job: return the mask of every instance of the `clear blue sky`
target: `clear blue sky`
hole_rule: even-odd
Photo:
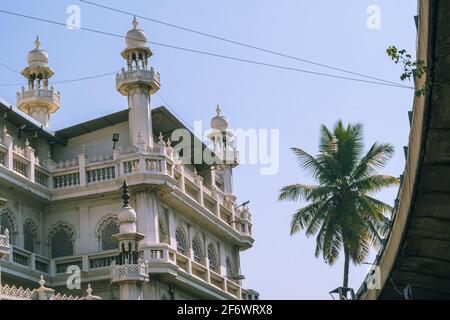
[[[242,254],[242,271],[247,276],[243,286],[258,290],[264,299],[330,299],[328,292],[342,283],[342,259],[332,268],[314,257],[314,238],[307,239],[303,234],[289,236],[290,216],[302,203],[278,203],[276,199],[280,186],[296,182],[312,182],[298,168],[290,147],[297,146],[315,154],[317,150],[319,124],[332,126],[338,118],[348,122],[362,122],[365,126],[367,145],[376,141],[389,142],[395,146],[397,152],[385,172],[397,176],[402,173],[404,165],[403,146],[407,144],[409,127],[407,113],[411,108],[414,93],[410,90],[344,81],[218,59],[152,46],[154,54],[150,62],[162,75],[162,87],[160,93],[181,118],[191,125],[197,120],[208,121],[214,114],[215,104],[220,103],[233,128],[279,128],[281,141],[280,172],[273,176],[261,176],[257,165],[241,165],[235,172],[235,183],[238,197],[243,200],[250,199],[253,216],[255,243],[253,248]],[[324,63],[396,81],[401,73],[400,67],[393,64],[385,54],[385,48],[393,44],[414,54],[416,32],[413,18],[416,13],[416,1],[411,0],[283,1],[209,1],[153,0],[108,1],[98,0],[115,7],[143,15]],[[51,66],[56,72],[55,80],[62,80],[115,71],[125,66],[119,52],[124,48],[123,40],[0,14],[0,38],[2,42],[0,61],[20,70],[26,65],[26,56],[37,34],[41,37],[42,47],[49,52]],[[58,129],[125,108],[128,102],[115,89],[114,76],[104,78],[55,86],[62,93],[62,107],[52,118],[52,129]],[[102,10],[73,0],[53,1],[2,0],[0,8],[65,22],[67,18],[66,9],[71,4],[80,5],[82,14],[82,26],[123,34],[130,29],[130,17]],[[319,68],[175,30],[146,21],[140,21],[150,40],[299,68],[329,72]],[[381,30],[369,30],[366,26],[368,5],[378,5],[381,9]],[[350,285],[357,290],[366,273],[367,268],[351,266]],[[26,82],[20,76],[0,66],[0,84]],[[0,96],[15,105],[16,86],[0,86]],[[379,193],[379,198],[393,204],[396,188]],[[157,95],[151,105],[158,106],[164,104]]]

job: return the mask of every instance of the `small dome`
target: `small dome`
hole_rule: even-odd
[[[127,33],[126,38],[126,43],[128,48],[145,47],[147,47],[147,37],[145,33],[142,29],[137,28],[139,23],[138,22],[134,16],[133,23],[133,29],[132,29]]]
[[[216,110],[217,115],[211,120],[211,128],[214,129],[222,131],[224,131],[228,129],[228,123],[227,119],[223,116],[220,115],[221,111],[220,107],[218,104]]]
[[[40,42],[38,36],[35,42],[36,48],[29,52],[28,57],[28,63],[30,66],[34,65],[38,65],[47,66],[48,64],[49,59],[48,54],[45,50],[41,49],[40,48]]]
[[[136,213],[134,209],[130,206],[126,207],[123,207],[121,211],[119,212],[118,217],[119,224],[128,223],[135,223],[137,219]]]

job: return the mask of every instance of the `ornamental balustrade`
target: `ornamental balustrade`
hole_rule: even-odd
[[[77,188],[92,184],[107,183],[127,176],[141,174],[152,174],[171,177],[176,183],[178,189],[209,212],[228,224],[233,228],[244,234],[251,235],[250,214],[244,221],[244,227],[239,223],[240,215],[235,212],[235,200],[227,196],[221,187],[223,183],[212,169],[210,183],[205,183],[203,177],[176,158],[170,145],[161,140],[153,147],[132,146],[126,147],[119,147],[110,155],[104,155],[86,156],[83,151],[77,159],[63,160],[56,162],[48,158],[38,163],[36,161],[35,152],[27,143],[25,147],[14,147],[13,139],[4,130],[0,147],[0,168],[6,168],[10,172],[28,180],[40,187],[55,192]]]
[[[55,294],[54,290],[50,288],[45,287],[45,281],[43,276],[41,275],[39,282],[39,288],[31,290],[32,289],[7,285],[0,285],[0,300],[100,300],[101,298],[97,296],[92,295],[92,291],[90,284],[88,284],[87,295],[83,297],[76,296],[58,293]]]
[[[21,91],[17,93],[17,105],[19,105],[25,102],[37,100],[37,99],[51,102],[57,105],[60,105],[60,93],[54,90],[53,88],[49,89],[38,88],[30,90],[26,90],[22,87]]]
[[[10,263],[29,272],[33,270],[35,275],[44,274],[48,277],[55,277],[62,274],[65,274],[68,266],[77,265],[84,273],[93,270],[97,272],[102,272],[114,282],[118,282],[128,280],[146,280],[152,272],[160,272],[161,267],[166,268],[170,266],[182,274],[192,276],[196,279],[208,285],[214,286],[236,298],[240,299],[241,286],[235,281],[208,268],[208,263],[199,263],[188,257],[178,252],[168,244],[160,244],[153,244],[144,248],[141,253],[142,258],[138,259],[136,263],[129,263],[127,260],[123,265],[116,264],[117,254],[117,250],[110,250],[96,253],[77,256],[72,256],[50,259],[16,247],[12,246],[12,254],[9,258]],[[33,299],[33,290],[4,286],[3,296],[0,292],[0,299]],[[51,294],[49,299],[58,300],[78,300],[79,298],[55,294]],[[9,240],[7,239],[2,243],[9,246]],[[0,237],[0,241],[5,238]]]
[[[131,280],[140,281],[148,279],[149,267],[147,262],[145,262],[141,259],[139,259],[137,264],[129,263],[121,264],[117,264],[113,262],[110,267],[111,271],[111,281],[114,282],[126,281]]]

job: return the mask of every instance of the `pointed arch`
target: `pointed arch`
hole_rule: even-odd
[[[176,235],[177,250],[178,252],[184,255],[186,255],[187,251],[187,245],[186,238],[187,240],[186,234],[184,228],[180,225],[179,225],[176,230],[176,232],[175,237]]]
[[[74,243],[76,234],[75,233],[75,228],[70,224],[66,222],[59,222],[53,226],[49,234],[49,241],[51,256],[53,258],[61,257],[66,256],[70,256],[74,254]]]
[[[193,239],[192,242],[192,248],[194,261],[195,261],[198,263],[203,263],[204,259],[203,248],[202,242],[198,234],[196,234]]]
[[[39,237],[38,233],[38,229],[37,224],[31,219],[29,218],[24,221],[23,227],[24,243],[24,249],[31,252],[36,253],[37,246]]]
[[[9,238],[10,244],[15,244],[15,237],[17,228],[16,227],[16,223],[14,214],[11,209],[7,208],[5,208],[0,211],[0,234],[4,234],[6,229],[8,229],[9,233]]]
[[[217,273],[219,273],[219,264],[216,247],[215,246],[213,243],[209,243],[207,250],[208,262],[209,269]]]
[[[99,242],[99,246],[101,250],[110,250],[117,249],[118,245],[117,241],[112,236],[120,233],[118,217],[114,215],[107,215],[101,219],[97,225],[96,231],[96,235]]]

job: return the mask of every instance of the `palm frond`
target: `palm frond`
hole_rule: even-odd
[[[394,153],[394,149],[392,145],[388,144],[378,143],[374,143],[371,147],[367,153],[359,162],[352,174],[352,179],[355,181],[368,176],[377,172],[377,170],[383,168],[392,157]]]
[[[280,191],[278,199],[278,201],[282,201],[287,200],[291,201],[306,200],[308,199],[310,194],[320,187],[318,186],[299,184],[291,184],[293,185],[288,185],[283,187]]]

